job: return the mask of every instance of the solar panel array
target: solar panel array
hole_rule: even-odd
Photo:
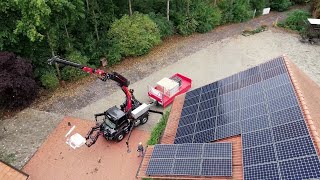
[[[232,176],[232,143],[227,143],[191,143],[187,144],[163,144],[155,145],[146,173],[148,175],[179,175],[202,176]]]
[[[243,153],[244,175],[245,179],[301,179],[320,178],[320,162],[307,128],[291,82],[282,57],[281,57],[268,62],[194,90],[187,93],[181,115],[174,143],[176,144],[191,143],[205,143],[241,134],[243,146]]]

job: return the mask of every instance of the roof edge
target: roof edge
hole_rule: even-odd
[[[314,122],[304,98],[304,94],[302,92],[300,87],[294,74],[290,63],[292,62],[288,59],[287,55],[284,54],[283,56],[285,64],[287,68],[289,76],[291,80],[301,108],[303,112],[304,117],[310,133],[312,139],[314,143],[317,154],[320,156],[320,138],[319,134],[315,125],[316,122]]]

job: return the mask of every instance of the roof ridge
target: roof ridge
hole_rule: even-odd
[[[315,125],[315,123],[313,119],[310,114],[310,112],[308,108],[308,106],[305,101],[303,92],[302,92],[299,84],[298,84],[294,74],[292,68],[290,64],[291,61],[288,58],[286,54],[283,55],[283,56],[286,68],[287,68],[288,72],[288,74],[291,80],[296,94],[301,108],[304,116],[305,117],[305,121],[307,125],[313,142],[318,156],[320,156],[320,137]]]

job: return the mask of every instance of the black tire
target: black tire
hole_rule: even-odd
[[[145,124],[148,120],[148,114],[144,115],[142,118],[141,116],[140,123],[141,124]]]
[[[123,140],[125,135],[126,134],[122,132],[118,134],[115,139],[116,139],[117,142],[119,142]]]

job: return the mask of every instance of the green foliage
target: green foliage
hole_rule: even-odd
[[[220,24],[221,16],[222,18],[221,12],[218,8],[214,8],[207,3],[203,2],[199,2],[201,3],[197,4],[192,13],[193,18],[194,17],[198,24],[196,31],[202,33],[207,32],[211,30]]]
[[[9,154],[2,151],[0,151],[0,160],[1,160],[9,164],[13,164],[11,163],[15,162],[16,158],[14,153],[9,153]]]
[[[290,0],[270,0],[270,6],[272,10],[280,11],[280,12],[288,10],[288,9],[292,4]]]
[[[177,30],[179,34],[184,35],[190,35],[195,32],[198,25],[198,23],[194,18],[190,16],[186,16],[182,14],[176,14],[177,26]]]
[[[256,10],[256,16],[258,16],[262,14],[263,9],[267,7],[267,0],[250,0],[250,4],[252,8],[252,10]]]
[[[165,128],[169,117],[170,113],[169,111],[166,111],[163,115],[161,119],[154,128],[151,133],[151,135],[147,143],[147,145],[153,145],[158,144]]]
[[[164,17],[160,14],[150,13],[149,16],[153,21],[154,22],[155,22],[160,32],[161,38],[163,38],[167,36],[173,35],[174,31],[173,23],[170,21],[169,21]]]
[[[61,71],[61,76],[62,80],[70,81],[73,80],[77,80],[81,78],[82,77],[86,76],[86,72],[85,74],[82,70],[70,67],[64,67]],[[87,64],[88,60],[89,59],[85,56],[82,56],[80,52],[76,51],[72,51],[67,57],[67,59],[73,62],[75,62],[81,64]]]
[[[248,20],[253,17],[253,12],[251,9],[250,5],[247,0],[241,0],[233,1],[225,0],[221,0],[218,4],[219,9],[222,11],[222,17],[221,24],[238,22],[236,23],[243,22]]]
[[[160,33],[158,29],[156,24],[150,19],[148,15],[144,15],[139,13],[135,13],[131,16],[125,15],[120,19],[115,21],[111,26],[110,30],[108,31],[108,35],[110,42],[111,47],[110,47],[108,55],[108,63],[111,65],[117,63],[122,59],[118,57],[134,56],[138,56],[146,54],[153,47],[161,42]]]
[[[310,13],[302,10],[296,10],[294,11],[289,13],[287,19],[280,23],[279,26],[287,28],[293,30],[300,32],[298,33],[303,33],[305,32],[307,27],[308,27],[307,19],[311,16]]]
[[[233,22],[237,22],[237,23],[246,21],[253,17],[253,11],[251,9],[249,4],[247,0],[237,0],[235,4],[234,3],[233,16]]]
[[[43,86],[47,89],[53,90],[57,88],[59,85],[59,81],[56,75],[52,70],[51,72],[47,72],[40,77],[40,80]]]

